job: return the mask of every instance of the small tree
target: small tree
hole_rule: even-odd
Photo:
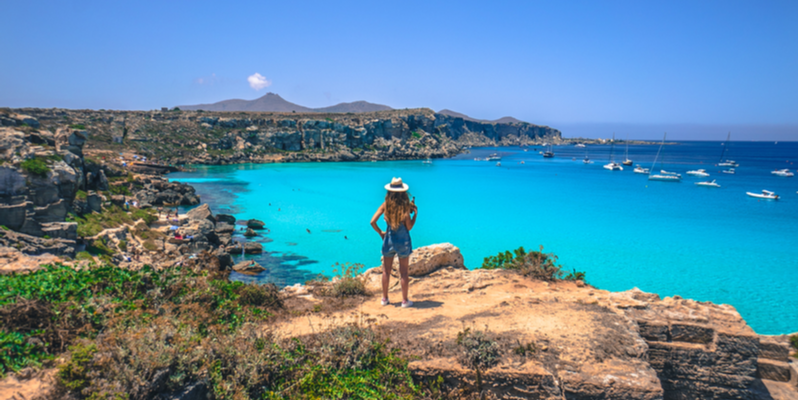
[[[474,370],[476,374],[476,384],[478,391],[482,391],[482,372],[498,364],[500,360],[500,348],[496,341],[492,340],[485,332],[479,331],[473,331],[469,328],[466,328],[457,334],[456,344],[461,347],[462,351],[459,357],[462,364]]]

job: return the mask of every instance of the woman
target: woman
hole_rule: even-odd
[[[388,295],[389,281],[395,254],[399,261],[399,269],[403,300],[401,306],[405,308],[414,305],[408,298],[408,271],[409,257],[412,251],[411,242],[409,231],[413,228],[418,214],[417,208],[413,201],[409,201],[408,192],[408,185],[403,183],[401,178],[393,178],[391,182],[384,187],[387,191],[384,203],[377,210],[371,220],[372,227],[383,239],[382,253],[383,257],[383,269],[382,284],[383,296],[381,304],[385,306],[389,304]],[[376,223],[382,214],[387,223],[387,229],[384,233]]]

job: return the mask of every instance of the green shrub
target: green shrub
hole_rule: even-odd
[[[512,251],[499,252],[497,256],[485,257],[481,269],[503,269],[516,271],[522,275],[530,278],[548,281],[553,281],[561,279],[570,280],[585,280],[585,272],[579,272],[574,270],[565,276],[564,272],[561,265],[556,264],[558,257],[551,253],[543,253],[543,246],[539,246],[539,251],[526,251],[523,246]]]
[[[69,127],[72,129],[83,130],[85,129],[85,125],[81,124],[71,124]]]
[[[127,245],[128,245],[127,241],[123,239],[124,240],[120,240],[118,244],[118,247],[121,251],[126,252],[127,250]]]
[[[23,170],[33,175],[42,177],[46,177],[48,172],[52,169],[39,157],[35,157],[24,161],[20,165]]]
[[[4,225],[0,225],[0,229],[7,231],[11,230],[10,229]]]
[[[85,251],[81,251],[76,254],[75,259],[77,261],[94,261],[94,258],[89,252]]]
[[[460,348],[459,359],[463,366],[473,369],[476,373],[476,384],[480,391],[482,384],[482,380],[481,376],[483,371],[496,365],[500,362],[500,348],[497,342],[490,338],[487,333],[480,331],[474,331],[469,328],[466,328],[457,334],[456,343]]]
[[[791,347],[797,352],[798,348],[798,335],[796,334],[789,336]]]
[[[6,372],[14,372],[29,366],[39,366],[42,360],[46,359],[49,357],[40,351],[37,351],[37,347],[28,341],[29,336],[18,332],[6,332],[5,327],[0,329],[0,378],[4,378]]]
[[[276,285],[272,284],[258,285],[260,284],[245,284],[236,289],[239,296],[239,301],[241,304],[254,306],[265,307],[278,308],[282,307],[282,300],[280,296],[280,290]]]
[[[75,198],[81,200],[86,200],[88,196],[88,193],[82,190],[78,190],[76,193]]]
[[[358,264],[348,263],[342,264],[336,263],[334,267],[334,275],[338,277],[337,281],[333,283],[328,294],[335,297],[342,297],[362,295],[368,295],[364,281],[359,275],[361,270],[364,268],[363,264]]]
[[[70,347],[71,357],[66,363],[58,366],[57,379],[69,390],[79,392],[90,384],[90,380],[89,376],[91,363],[97,350],[96,345],[92,344],[85,345],[81,344]]]
[[[411,134],[411,136],[415,139],[419,139],[423,136],[421,134],[416,131],[412,131]]]
[[[109,187],[110,194],[111,193],[115,195],[119,195],[132,196],[131,192],[130,191],[127,186],[121,185],[113,185]]]

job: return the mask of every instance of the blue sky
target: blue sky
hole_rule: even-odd
[[[5,40],[0,66],[0,106],[126,109],[153,109],[181,104],[207,103],[233,98],[254,99],[270,91],[303,106],[320,107],[346,101],[365,100],[398,108],[424,107],[455,110],[477,118],[493,119],[508,115],[561,129],[565,136],[609,137],[611,132],[638,138],[659,138],[666,129],[672,139],[718,139],[731,130],[735,140],[797,140],[798,102],[798,6],[796,1],[667,1],[379,2],[246,2],[4,1],[0,33]],[[247,79],[257,73],[264,78],[260,90],[253,89]]]

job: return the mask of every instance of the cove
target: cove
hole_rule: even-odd
[[[334,263],[360,263],[370,268],[380,264],[380,237],[369,227],[369,220],[386,195],[383,186],[393,177],[402,177],[420,209],[418,222],[411,234],[414,247],[450,241],[461,249],[468,269],[479,268],[484,257],[521,246],[555,253],[566,270],[586,271],[588,282],[598,288],[617,291],[637,287],[648,292],[733,305],[759,334],[781,334],[797,331],[798,226],[797,178],[780,178],[769,173],[774,169],[797,168],[797,143],[734,143],[727,156],[741,163],[734,176],[720,173],[723,168],[713,166],[719,159],[720,142],[684,142],[663,148],[663,164],[655,166],[684,174],[683,183],[654,182],[626,167],[624,171],[608,171],[601,167],[609,158],[610,146],[556,147],[554,159],[543,159],[533,147],[472,149],[471,153],[425,165],[420,161],[333,163],[247,164],[227,166],[197,166],[195,172],[170,174],[170,179],[192,184],[215,213],[232,213],[240,220],[255,218],[264,221],[271,232],[254,240],[261,241],[267,254],[254,258],[271,270],[255,278],[240,276],[242,280],[272,281],[282,285],[301,283],[318,273],[331,275]],[[649,169],[659,146],[643,145],[630,147],[630,158]],[[722,187],[717,189],[695,186],[694,182],[705,179],[685,175],[689,169],[706,168]],[[779,201],[761,201],[745,196],[746,191],[772,190],[782,196]],[[502,156],[501,166],[472,159],[495,152]],[[588,165],[580,162],[586,154],[596,162]],[[617,162],[624,157],[617,148]]]

